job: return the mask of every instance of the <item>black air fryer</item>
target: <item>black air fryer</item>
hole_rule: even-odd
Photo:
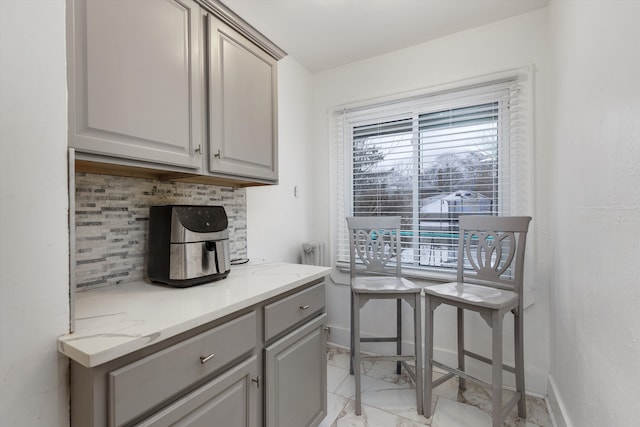
[[[176,287],[188,287],[225,278],[230,270],[228,220],[223,206],[167,205],[165,206],[151,206],[149,216],[148,251],[148,276],[150,280]]]

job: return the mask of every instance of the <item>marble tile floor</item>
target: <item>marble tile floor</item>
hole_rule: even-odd
[[[329,345],[327,355],[328,415],[319,426],[324,427],[415,427],[420,426],[443,427],[483,427],[492,425],[490,414],[491,406],[490,395],[484,388],[468,381],[466,391],[459,395],[455,378],[434,389],[434,396],[432,401],[433,415],[429,418],[417,414],[415,391],[405,372],[400,375],[395,374],[395,362],[382,361],[370,362],[363,362],[362,389],[362,416],[356,416],[354,396],[355,390],[354,378],[349,373],[349,351]],[[515,408],[509,415],[505,423],[507,427],[552,427],[552,423],[543,399],[527,396],[527,420],[520,420],[517,416]],[[510,392],[505,392],[505,403],[510,397]]]

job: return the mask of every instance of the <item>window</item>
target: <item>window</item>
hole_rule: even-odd
[[[510,167],[514,160],[510,150],[512,137],[518,124],[517,115],[518,81],[513,78],[441,93],[429,94],[396,101],[337,111],[334,116],[338,161],[342,163],[337,169],[337,233],[335,252],[338,265],[349,262],[348,239],[344,216],[377,216],[398,215],[402,216],[402,261],[404,269],[414,269],[416,273],[450,272],[456,269],[458,217],[467,214],[497,215],[510,213]]]

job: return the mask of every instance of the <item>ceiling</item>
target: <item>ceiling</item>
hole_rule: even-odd
[[[421,43],[457,32],[497,21],[544,7],[549,0],[220,0],[227,6],[312,72],[318,72]]]

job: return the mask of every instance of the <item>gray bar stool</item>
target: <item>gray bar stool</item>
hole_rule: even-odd
[[[426,320],[425,339],[426,362],[424,404],[425,417],[431,415],[432,389],[455,376],[459,377],[459,390],[465,391],[465,380],[471,380],[487,386],[491,389],[494,427],[502,426],[506,415],[518,403],[518,417],[526,419],[523,337],[523,273],[526,236],[531,217],[461,216],[459,222],[459,235],[457,267],[457,282],[425,287]],[[433,360],[434,311],[441,303],[457,307],[458,351],[458,369]],[[492,329],[492,354],[489,358],[465,349],[464,342],[464,310],[476,311]],[[515,367],[503,364],[502,346],[503,318],[510,311],[514,318],[515,350]],[[491,384],[465,373],[465,357],[470,357],[492,366]],[[502,381],[503,369],[515,375],[517,392],[503,408],[502,401]],[[449,373],[433,382],[433,367],[445,370]]]
[[[417,412],[423,414],[423,368],[421,336],[421,288],[401,276],[401,253],[400,236],[401,216],[391,217],[346,217],[349,231],[350,247],[351,318],[351,373],[355,375],[355,399],[356,415],[361,415],[361,360],[397,360],[396,373],[400,373],[401,365],[405,368],[416,387]],[[360,310],[370,299],[393,299],[397,300],[396,309],[397,332],[395,337],[361,337],[360,324]],[[403,299],[414,309],[414,353],[410,355],[403,354],[402,347],[401,320]],[[396,355],[365,356],[360,354],[360,342],[396,342]],[[406,364],[410,360],[415,361],[415,368]]]

